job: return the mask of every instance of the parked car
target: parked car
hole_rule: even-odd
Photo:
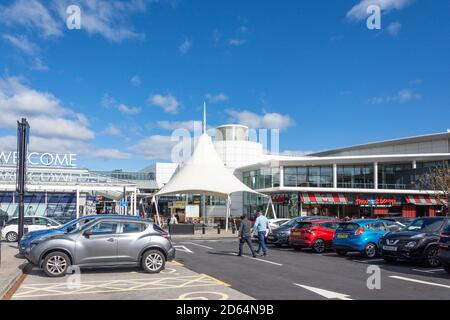
[[[382,219],[385,220],[397,222],[404,226],[406,226],[411,223],[414,219],[415,218],[405,217],[387,217]]]
[[[388,262],[394,262],[398,259],[404,259],[408,260],[419,261],[430,267],[437,267],[441,264],[438,255],[438,249],[439,235],[448,224],[449,218],[443,217],[425,217],[415,219],[413,222],[400,231],[387,234],[380,239],[381,255]]]
[[[271,229],[275,229],[279,227],[285,223],[291,220],[292,219],[284,218],[280,218],[276,219],[269,219],[269,224]]]
[[[382,236],[389,231],[398,231],[402,226],[395,222],[386,220],[364,219],[354,220],[340,224],[338,228],[336,229],[332,244],[332,248],[340,255],[345,255],[349,252],[358,252],[368,258],[372,258],[376,256],[378,252],[378,244]]]
[[[46,275],[50,277],[60,277],[65,275],[72,264],[81,267],[130,266],[140,266],[147,273],[157,273],[164,269],[167,260],[172,260],[175,256],[175,249],[172,245],[169,234],[158,226],[150,222],[137,217],[125,216],[116,216],[114,217],[101,217],[64,234],[58,234],[33,240],[30,246],[26,248],[25,256],[29,262],[43,269]]]
[[[449,273],[450,273],[450,223],[447,223],[447,227],[443,230],[440,236],[438,255],[439,258],[441,262],[443,268]]]
[[[298,217],[294,218],[275,229],[269,234],[267,239],[267,243],[276,245],[277,246],[288,245],[289,236],[292,228],[294,228],[299,223],[303,221],[324,220],[334,220],[337,218],[328,217],[314,216],[302,217]]]
[[[25,254],[26,248],[30,245],[32,241],[39,238],[58,234],[62,234],[72,230],[95,219],[106,216],[111,217],[116,217],[116,215],[87,215],[89,216],[84,216],[77,219],[71,221],[59,227],[48,229],[41,230],[31,231],[25,234],[19,242],[19,254]]]
[[[26,216],[24,219],[24,228],[30,232],[40,230],[51,229],[60,227],[61,225],[60,223],[52,219],[45,217]],[[5,225],[2,229],[1,232],[2,237],[6,239],[9,242],[18,242],[18,218],[11,218]]]
[[[309,248],[317,253],[321,253],[331,246],[335,231],[341,221],[337,220],[313,220],[311,221],[303,221],[297,224],[291,231],[288,240],[290,246],[297,250],[304,248]]]

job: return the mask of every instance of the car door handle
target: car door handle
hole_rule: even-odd
[[[110,238],[106,240],[109,242],[113,242],[116,240],[114,238]]]

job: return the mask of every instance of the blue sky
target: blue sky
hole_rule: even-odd
[[[265,1],[247,0],[204,0],[56,1],[0,1],[0,143],[3,149],[14,148],[15,120],[23,115],[29,119],[32,129],[31,148],[36,150],[78,153],[78,165],[97,169],[139,170],[157,160],[170,160],[172,130],[178,128],[192,128],[192,120],[202,120],[202,103],[208,101],[208,126],[214,126],[231,122],[242,123],[257,128],[281,128],[280,150],[291,152],[306,152],[393,138],[446,131],[450,124],[450,2],[445,0],[339,0]],[[366,26],[366,6],[376,3],[382,7],[382,30],[369,30]],[[70,3],[81,7],[81,30],[67,30],[65,10]]]

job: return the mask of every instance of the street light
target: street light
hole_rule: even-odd
[[[24,231],[24,201],[26,178],[26,174],[27,158],[29,138],[29,131],[30,127],[26,119],[22,117],[21,121],[17,122],[18,126],[17,139],[17,162],[16,185],[16,191],[19,196],[19,208],[18,231],[18,241],[22,238]]]

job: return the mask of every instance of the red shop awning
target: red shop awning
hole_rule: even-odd
[[[302,193],[301,196],[301,201],[306,204],[347,204],[348,200],[346,196],[342,194],[332,193]]]
[[[441,204],[438,200],[427,195],[409,195],[405,196],[407,203],[417,205],[439,205]]]

